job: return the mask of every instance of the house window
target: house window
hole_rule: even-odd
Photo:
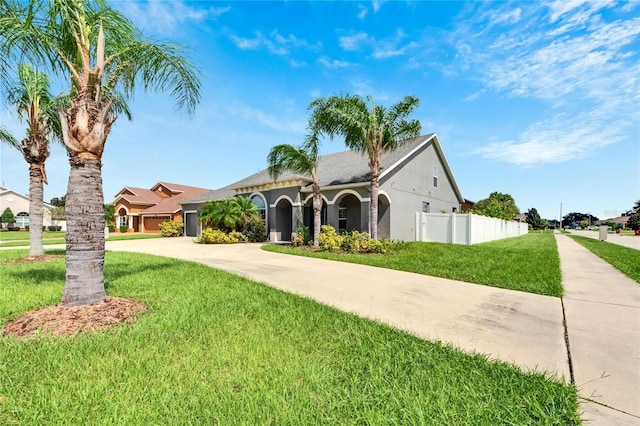
[[[341,203],[340,202],[338,209],[338,231],[341,233],[346,231],[347,223],[347,208]]]
[[[437,166],[433,166],[433,186],[437,188],[438,186],[438,168]]]
[[[422,204],[422,212],[427,213],[429,212],[430,208],[430,203],[428,202],[423,201]]]
[[[29,213],[25,212],[21,212],[17,214],[15,218],[16,220],[15,226],[20,228],[24,228],[28,226],[29,226]]]
[[[119,221],[118,226],[128,226],[127,217],[128,216],[119,216]]]
[[[262,220],[266,222],[266,206],[264,200],[261,196],[257,195],[253,195],[255,196],[251,197],[251,201],[255,204],[262,219]]]
[[[457,208],[456,207],[452,207],[452,212],[455,213],[457,212]]]

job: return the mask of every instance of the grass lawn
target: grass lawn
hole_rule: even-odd
[[[0,234],[0,241],[8,241],[25,240],[29,240],[29,231],[2,231]],[[62,231],[42,231],[43,239],[64,239],[66,232]]]
[[[278,245],[266,245],[262,248],[269,251],[343,261],[399,270],[504,288],[559,297],[563,294],[558,251],[552,231],[542,233],[534,232],[518,237],[469,246],[435,243],[414,242],[403,245],[399,248],[382,255],[367,255],[318,252]]]
[[[613,266],[632,279],[640,283],[640,250],[633,249],[615,244],[586,237],[571,235],[570,237],[583,246]]]
[[[110,234],[107,240],[132,240],[139,239],[162,238],[160,234],[138,234],[134,233],[122,234],[117,233],[115,234]],[[65,244],[66,242],[64,232],[54,232],[51,234],[63,234],[55,238],[50,238],[44,233],[43,245]],[[8,242],[3,242],[0,247],[29,247],[29,237],[27,232],[26,239],[22,239],[19,241],[12,240]],[[17,234],[21,232],[13,232]]]
[[[576,389],[536,373],[525,373],[504,363],[487,361],[483,355],[468,355],[441,344],[428,342],[391,328],[234,275],[189,262],[129,253],[106,253],[105,280],[108,294],[141,300],[151,308],[134,324],[106,332],[54,339],[38,338],[25,341],[4,337],[0,349],[0,424],[332,424],[453,424],[462,425],[527,424],[579,424]],[[57,303],[61,297],[65,273],[63,259],[37,264],[13,264],[6,261],[28,254],[25,250],[0,252],[0,325],[30,309]],[[61,250],[48,253],[64,254]]]

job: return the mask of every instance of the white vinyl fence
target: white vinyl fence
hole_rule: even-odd
[[[528,224],[524,222],[509,221],[471,214],[439,213],[428,213],[416,212],[416,241],[450,243],[454,244],[469,245],[523,235],[528,233]]]

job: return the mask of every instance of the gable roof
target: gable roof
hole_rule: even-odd
[[[23,199],[28,202],[30,202],[30,198],[29,195],[24,194],[3,186],[0,186],[0,196],[4,197],[5,196],[14,195]],[[43,207],[49,209],[54,209],[52,208],[56,207],[49,203],[43,201]]]
[[[138,213],[141,215],[153,215],[174,214],[181,210],[181,202],[186,199],[198,196],[210,191],[209,189],[164,182],[158,182],[150,189],[134,187],[125,187],[117,194],[113,204],[115,204],[121,199],[130,203],[144,206],[146,205],[151,206]],[[163,186],[175,194],[168,197],[164,197],[153,191],[160,186]]]
[[[367,156],[357,151],[350,150],[318,157],[317,175],[318,182],[321,188],[350,184],[367,184],[370,180],[370,170]],[[403,144],[395,151],[384,153],[381,158],[382,168],[381,178],[392,173],[414,154],[427,145],[432,143],[452,184],[455,193],[460,202],[464,200],[456,183],[440,144],[435,133],[420,136]],[[234,196],[236,192],[252,192],[252,188],[273,184],[274,180],[270,176],[267,168],[216,191],[212,191],[197,198],[189,199],[182,203],[203,203],[214,199],[229,198]],[[276,182],[297,181],[308,186],[311,182],[310,176],[284,171]],[[304,192],[311,188],[303,188]]]

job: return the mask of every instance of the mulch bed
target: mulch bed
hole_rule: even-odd
[[[123,323],[133,323],[136,319],[138,314],[147,311],[147,307],[142,303],[129,299],[117,297],[108,297],[104,300],[88,305],[78,306],[56,305],[28,312],[22,316],[8,323],[4,328],[2,333],[5,337],[11,335],[20,338],[26,338],[40,335],[53,336],[73,335],[79,332],[88,331],[98,331],[111,328]]]
[[[11,264],[29,264],[33,263],[44,262],[58,259],[62,257],[58,255],[40,255],[38,256],[29,256],[6,261],[6,263]]]

